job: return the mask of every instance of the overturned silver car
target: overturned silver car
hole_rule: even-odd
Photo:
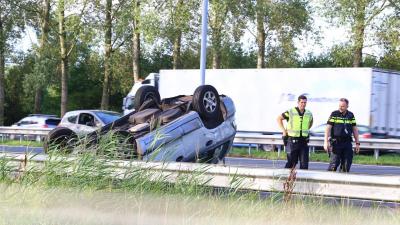
[[[98,144],[100,137],[110,132],[118,133],[118,135],[124,137],[124,143],[129,142],[128,149],[123,150],[129,158],[135,158],[143,160],[187,162],[198,162],[217,163],[223,159],[231,148],[236,131],[235,117],[235,107],[232,99],[227,96],[219,95],[216,89],[209,85],[204,85],[197,88],[192,96],[183,95],[161,100],[158,92],[153,86],[143,86],[137,92],[135,100],[135,111],[120,118],[94,132],[89,133],[86,137],[91,140],[90,145]],[[76,142],[70,141],[77,136],[74,131],[66,127],[58,127],[49,133],[45,147],[46,152],[53,146],[60,146],[71,149]]]

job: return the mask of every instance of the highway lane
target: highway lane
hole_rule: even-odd
[[[241,158],[237,158],[227,157],[225,161],[227,165],[238,166],[250,167],[257,168],[284,168],[286,161],[282,160],[271,160],[261,159]],[[369,165],[353,164],[351,168],[350,173],[362,174],[377,175],[395,175],[400,176],[400,167],[396,166],[387,166]],[[309,169],[312,170],[326,171],[328,167],[328,163],[318,162],[309,162]]]
[[[29,152],[33,154],[39,154],[43,153],[43,147],[36,147],[18,146],[10,146],[0,145],[0,152],[5,152],[22,153]]]
[[[251,159],[252,158],[240,158],[226,157],[226,165],[247,167],[258,168],[283,168],[285,164],[285,161],[281,160]],[[353,164],[351,168],[351,173],[363,174],[376,175],[395,175],[400,176],[400,167],[396,166],[387,166],[367,165]],[[10,146],[0,146],[0,152],[10,152],[19,153],[30,152],[33,154],[43,154],[43,147],[32,147]],[[328,163],[316,162],[310,162],[309,167],[310,171],[311,170],[325,171],[328,167]]]

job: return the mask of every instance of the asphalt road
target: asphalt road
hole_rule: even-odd
[[[283,168],[286,162],[282,160],[270,160],[260,159],[242,158],[238,158],[226,157],[226,163],[227,165],[247,167],[258,168]],[[377,175],[393,175],[400,176],[400,167],[394,166],[385,166],[367,165],[353,164],[351,168],[350,173],[362,174]],[[10,152],[19,153],[30,152],[34,154],[43,154],[43,147],[31,147],[9,146],[0,146],[0,152]],[[328,163],[316,162],[310,162],[309,167],[310,170],[325,171],[328,167]]]
[[[226,157],[226,165],[239,166],[259,168],[284,168],[286,161],[280,160],[251,159],[249,158],[238,158]],[[350,173],[358,174],[381,175],[395,175],[400,176],[400,167],[394,166],[383,166],[369,165],[353,164],[351,168]],[[328,167],[328,163],[318,162],[309,162],[309,170],[313,170],[326,171]]]

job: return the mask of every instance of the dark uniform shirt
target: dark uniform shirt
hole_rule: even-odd
[[[353,131],[353,127],[356,126],[356,121],[353,113],[349,111],[342,113],[338,110],[332,112],[328,120],[327,124],[332,125],[331,136],[334,138],[348,139],[351,140],[351,138]]]

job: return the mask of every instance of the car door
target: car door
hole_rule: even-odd
[[[81,112],[79,115],[77,122],[77,132],[78,136],[83,136],[94,131],[98,129],[101,123],[98,120],[92,113],[86,112]]]
[[[59,126],[68,128],[72,130],[72,131],[76,133],[77,127],[77,121],[79,114],[79,113],[75,111],[71,111],[66,113],[61,120],[61,123],[60,121]]]

